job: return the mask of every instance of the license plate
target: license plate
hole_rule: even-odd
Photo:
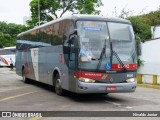
[[[116,86],[110,86],[105,89],[108,91],[115,91],[117,89]]]

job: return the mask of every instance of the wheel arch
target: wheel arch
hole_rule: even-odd
[[[52,77],[53,83],[53,87],[55,84],[55,78],[58,73],[60,78],[61,78],[61,72],[59,68],[57,67],[55,67],[53,71]]]

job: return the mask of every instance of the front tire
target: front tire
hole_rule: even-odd
[[[59,75],[57,74],[55,78],[55,91],[57,95],[62,96],[64,92],[61,86],[61,81]]]

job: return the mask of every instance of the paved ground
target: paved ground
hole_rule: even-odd
[[[22,78],[16,75],[14,71],[10,71],[10,69],[8,68],[0,68],[0,111],[160,111],[160,90],[158,89],[149,88],[141,87],[137,87],[137,88],[136,92],[132,93],[123,93],[117,94],[117,93],[106,95],[107,96],[101,95],[77,95],[72,93],[68,93],[64,96],[59,96],[54,93],[53,88],[54,87],[43,84],[35,82],[31,82],[30,84],[26,84],[22,82]],[[96,120],[99,118],[86,118],[89,119]],[[50,118],[39,118],[42,119],[52,119]],[[149,118],[145,118],[145,120],[151,120]],[[67,119],[65,118],[55,118],[58,119]],[[101,117],[101,119],[107,119],[102,117]],[[119,119],[117,118],[110,118],[113,119]],[[75,118],[70,118],[71,120]],[[34,119],[36,118],[32,118],[30,119]],[[79,119],[81,118],[76,118]],[[128,118],[123,118],[126,119]]]

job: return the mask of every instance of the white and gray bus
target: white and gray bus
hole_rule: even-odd
[[[6,67],[10,66],[12,60],[13,64],[14,67],[15,65],[15,60],[16,46],[11,46],[13,47],[9,47],[1,48],[0,51],[0,66],[8,66]]]
[[[137,63],[137,57],[135,45],[135,38],[133,30],[131,23],[127,20],[122,19],[118,18],[105,18],[101,16],[93,15],[73,15],[71,16],[63,17],[52,21],[30,30],[22,33],[18,35],[17,39],[16,66],[16,73],[23,77],[24,82],[26,82],[30,79],[55,86],[55,90],[56,94],[61,95],[63,94],[64,90],[70,91],[76,93],[109,93],[130,92],[134,92],[136,88],[137,83],[136,79]],[[91,50],[85,54],[85,50],[82,51],[84,43],[87,43],[87,47]],[[93,58],[86,56],[92,54]],[[82,59],[82,55],[84,55]]]

